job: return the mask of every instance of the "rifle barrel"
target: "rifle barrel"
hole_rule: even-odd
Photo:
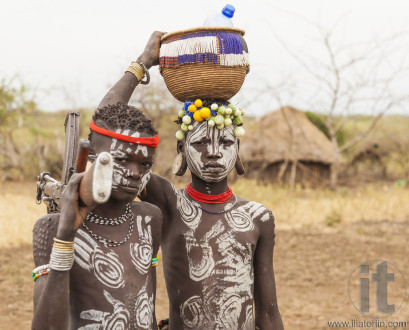
[[[79,113],[77,112],[71,111],[67,114],[66,119],[64,124],[66,137],[65,142],[65,148],[63,165],[62,178],[62,183],[67,184],[74,170],[76,157],[77,157],[78,145],[79,121]]]

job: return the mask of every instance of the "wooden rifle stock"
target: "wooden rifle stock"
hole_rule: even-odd
[[[81,139],[79,143],[79,148],[74,170],[75,173],[81,173],[85,171],[88,159],[88,157],[90,149],[90,141],[86,139]]]

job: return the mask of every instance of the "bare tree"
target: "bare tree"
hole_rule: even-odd
[[[149,85],[145,86],[140,86],[136,89],[131,98],[130,103],[146,113],[147,117],[152,121],[155,128],[160,130],[161,122],[160,118],[166,115],[172,115],[176,117],[179,109],[182,108],[182,103],[178,101],[171,95],[162,79],[160,77],[154,76]]]
[[[24,152],[14,138],[15,130],[23,126],[25,115],[32,112],[36,109],[36,105],[32,99],[27,94],[26,86],[20,83],[16,77],[7,81],[3,79],[0,83],[0,169],[3,172],[0,176],[0,181],[3,181],[7,176],[9,170],[16,169],[22,172],[24,165],[24,161],[22,160]]]
[[[296,89],[291,93],[286,92],[286,95],[296,95],[297,100],[282,96],[280,90],[276,91],[272,85],[262,91],[270,94],[280,105],[299,103],[302,98],[302,108],[317,112],[328,131],[329,138],[334,147],[336,158],[331,168],[330,181],[332,188],[337,184],[342,152],[353,146],[366,137],[376,126],[381,117],[389,111],[399,108],[407,107],[409,98],[409,92],[402,87],[402,82],[409,80],[409,71],[406,53],[403,46],[407,44],[408,33],[399,33],[383,38],[379,37],[365,42],[341,43],[337,41],[336,35],[342,27],[343,18],[339,19],[330,29],[298,15],[297,19],[302,19],[314,28],[317,37],[310,41],[308,49],[298,49],[282,38],[278,34],[273,32],[285,50],[297,64],[297,70],[289,76],[298,83],[290,86]],[[369,126],[363,130],[358,131],[341,144],[337,139],[337,135],[354,114],[358,113],[372,115],[372,120]],[[311,49],[320,50],[313,54]]]

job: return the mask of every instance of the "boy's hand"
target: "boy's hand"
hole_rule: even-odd
[[[159,64],[159,54],[161,41],[161,37],[167,33],[164,32],[157,31],[153,32],[145,48],[143,53],[138,57],[137,61],[138,63],[143,62],[147,68],[147,69],[151,68],[151,67]]]
[[[79,185],[84,174],[85,173],[74,173],[71,178],[63,192],[62,197],[62,206],[59,224],[57,234],[57,238],[68,241],[72,241],[73,240],[78,229],[82,224],[89,210],[87,207],[80,205],[79,200]]]

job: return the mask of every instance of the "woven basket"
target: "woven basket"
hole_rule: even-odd
[[[200,27],[198,28],[169,33],[162,37],[162,48],[165,41],[168,44],[182,39],[193,40],[193,37],[199,35],[218,34],[218,37],[210,37],[217,41],[217,53],[212,53],[213,61],[204,56],[201,61],[193,63],[173,63],[178,61],[178,57],[168,57],[164,56],[161,48],[160,67],[160,71],[171,94],[179,101],[193,100],[197,98],[204,99],[215,99],[228,100],[236,94],[240,89],[244,81],[249,66],[247,62],[236,65],[226,64],[222,63],[220,48],[225,48],[225,46],[220,47],[220,34],[230,36],[234,39],[238,40],[237,36],[244,36],[244,31],[233,28],[226,28]],[[164,58],[166,58],[172,63],[173,67],[166,65]],[[199,43],[201,38],[195,38]],[[183,54],[178,53],[175,55],[183,56]],[[234,54],[232,56],[241,56],[239,55]],[[190,56],[194,56],[190,52]],[[217,62],[215,59],[217,55]]]

